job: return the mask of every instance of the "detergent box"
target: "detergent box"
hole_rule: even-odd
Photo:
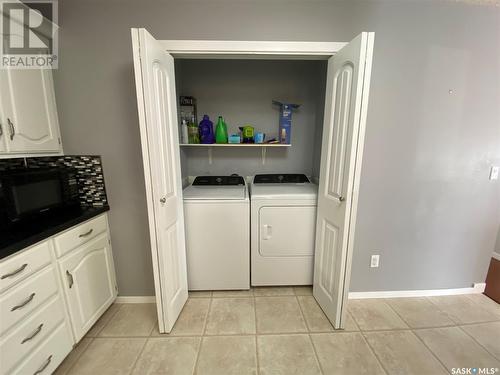
[[[285,144],[291,144],[291,129],[292,111],[300,106],[299,104],[285,103],[273,100],[273,104],[281,106],[280,107],[279,126],[278,139],[280,143]]]

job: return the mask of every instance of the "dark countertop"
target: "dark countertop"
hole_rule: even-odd
[[[102,207],[80,208],[54,216],[31,222],[22,226],[7,228],[0,228],[0,259],[4,258],[36,243],[44,240],[76,225],[99,215],[110,210],[108,205]]]

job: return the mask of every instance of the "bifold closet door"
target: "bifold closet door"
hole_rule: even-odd
[[[319,189],[318,195],[313,295],[336,329],[343,328],[350,276],[351,260],[355,226],[359,184],[367,109],[373,47],[374,33],[362,33],[328,60],[327,81]]]
[[[170,332],[188,298],[183,206],[178,133],[174,64],[174,58],[164,50],[159,42],[152,37],[145,29],[132,29],[132,41],[142,149],[146,186],[156,299],[159,322],[159,332],[164,333]]]

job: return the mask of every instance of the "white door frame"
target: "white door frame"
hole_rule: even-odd
[[[166,52],[177,58],[204,59],[208,58],[215,59],[257,59],[316,60],[327,60],[349,43],[345,42],[317,42],[295,41],[225,41],[203,40],[158,40],[164,47]],[[342,266],[345,270],[344,289],[344,298],[347,298],[351,267],[352,251],[352,242],[348,250],[349,255]],[[356,168],[354,181],[353,202],[358,200],[360,172],[361,168]],[[353,234],[356,221],[356,209],[352,213],[349,228],[349,235]],[[360,167],[362,156],[362,146],[356,157],[356,165]],[[146,179],[150,178],[149,172],[145,171]],[[366,119],[366,109],[361,115]],[[359,140],[363,141],[364,130]],[[155,271],[155,279],[160,276]],[[150,221],[150,226],[155,224]],[[369,94],[364,92],[364,96]]]
[[[178,58],[216,58],[223,59],[234,58],[257,59],[267,59],[272,58],[318,60],[326,60],[334,55],[348,43],[342,42],[311,42],[255,41],[224,41],[202,40],[161,40],[160,42],[168,53]]]

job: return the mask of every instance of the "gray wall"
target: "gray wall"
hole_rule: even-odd
[[[273,99],[302,104],[292,115],[292,146],[288,148],[267,149],[266,162],[262,164],[261,149],[249,149],[235,148],[213,149],[212,164],[208,163],[207,150],[193,147],[184,148],[183,176],[237,173],[244,176],[252,175],[257,172],[298,173],[312,174],[313,166],[314,139],[317,125],[322,127],[324,100],[320,100],[326,77],[326,61],[204,60],[183,60],[176,61],[176,75],[180,76],[177,87],[177,95],[189,95],[197,98],[197,110],[200,121],[204,113],[210,116],[215,128],[218,115],[222,115],[227,123],[229,134],[238,133],[238,125],[251,124],[258,131],[264,132],[268,138],[278,138],[279,107],[271,103]]]
[[[153,287],[131,50],[130,27],[146,27],[157,39],[202,39],[348,41],[361,31],[376,31],[374,59],[351,288],[355,291],[465,287],[483,281],[499,227],[500,197],[499,183],[487,181],[489,164],[500,164],[500,31],[500,11],[497,7],[452,1],[344,1],[180,1],[87,0],[60,2],[61,44],[60,68],[56,75],[56,87],[64,147],[67,153],[94,153],[102,155],[110,203],[111,230],[120,295],[152,295]],[[381,254],[381,266],[377,269],[368,268],[371,253]]]

